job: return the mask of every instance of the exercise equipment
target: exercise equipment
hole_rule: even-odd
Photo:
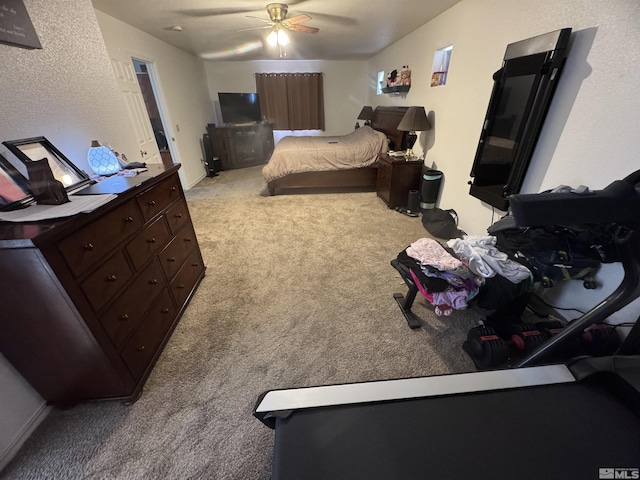
[[[470,357],[479,371],[494,368],[506,368],[519,361],[554,336],[564,331],[565,325],[559,321],[545,321],[533,323],[516,323],[511,325],[508,336],[500,336],[496,330],[486,325],[481,325],[470,329],[462,348]],[[565,344],[563,348],[556,352],[555,362],[565,361],[571,358],[583,355],[602,356],[615,354],[620,345],[620,339],[614,328],[609,325],[595,325],[585,330],[581,336]]]
[[[616,180],[604,189],[594,191],[584,188],[568,192],[511,195],[509,200],[514,220],[519,227],[536,227],[552,225],[579,225],[583,228],[591,227],[599,231],[606,230],[610,232],[613,244],[624,271],[624,276],[617,289],[604,300],[580,317],[573,320],[562,331],[550,336],[512,366],[519,367],[539,364],[571,345],[591,325],[604,323],[607,318],[640,296],[640,169],[621,180]],[[420,328],[421,320],[410,310],[419,288],[407,273],[408,269],[394,259],[390,264],[399,271],[409,290],[405,297],[397,292],[394,297],[411,328]],[[640,353],[640,329],[636,323],[624,343],[619,345],[620,353]],[[588,270],[578,277],[584,280],[586,289],[596,287],[592,275],[593,266],[587,265]],[[611,348],[612,335],[606,349]],[[603,340],[598,337],[595,342]]]
[[[550,338],[514,366],[521,367],[538,363],[574,338],[582,334],[586,327],[603,322],[610,316],[640,296],[640,169],[621,180],[616,180],[602,190],[594,191],[583,189],[572,192],[511,195],[510,206],[516,223],[521,227],[563,224],[567,225],[582,224],[604,226],[612,231],[613,238],[624,272],[624,277],[616,290],[596,306],[580,317],[575,319],[560,333]],[[626,347],[629,351],[640,350],[638,333],[630,336]],[[632,330],[638,330],[637,323]]]
[[[310,480],[356,480],[445,478],[450,479],[488,478],[584,479],[599,478],[600,468],[622,471],[617,478],[634,478],[640,468],[640,356],[619,356],[580,359],[568,365],[550,365],[427,377],[268,391],[259,398],[253,413],[266,425],[275,430],[272,470],[272,480],[299,478]]]

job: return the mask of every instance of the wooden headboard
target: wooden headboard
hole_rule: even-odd
[[[409,107],[391,106],[379,106],[375,108],[371,123],[371,127],[386,134],[390,141],[389,149],[398,151],[406,149],[406,136],[408,132],[397,130],[397,127]]]

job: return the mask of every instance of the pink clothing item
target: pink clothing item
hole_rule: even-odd
[[[426,290],[422,284],[418,279],[415,273],[411,270],[410,269],[410,273],[413,280],[421,294],[431,303],[433,304],[433,296]]]
[[[419,261],[424,265],[429,265],[441,271],[452,272],[464,266],[462,262],[448,253],[440,243],[433,239],[429,238],[421,238],[411,244],[406,250],[407,255]]]
[[[439,316],[450,316],[452,311],[451,307],[447,305],[437,305],[435,308],[434,312]]]

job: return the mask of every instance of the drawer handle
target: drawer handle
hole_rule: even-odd
[[[164,308],[160,311],[164,314],[169,313],[169,308],[165,308],[167,307]]]
[[[116,275],[111,275],[106,279],[111,282],[115,282],[117,278]]]
[[[179,219],[181,219],[183,215],[180,213],[178,214],[176,214],[175,217]]]
[[[129,319],[129,315],[125,313],[126,314],[122,314],[120,318],[123,322],[124,321]]]
[[[185,288],[184,284],[180,284],[176,287],[179,289],[183,289]]]
[[[147,240],[149,244],[150,243],[156,243],[156,241],[155,237],[153,237]]]
[[[152,279],[149,283],[153,285],[154,285],[158,284],[158,280],[154,278],[155,279]]]
[[[174,262],[176,261],[175,257],[171,257],[167,260],[170,262]]]
[[[155,204],[157,203],[153,200],[152,200],[148,202],[148,205],[153,206],[157,205]]]
[[[184,241],[187,242],[191,242],[191,238],[189,237],[185,238],[184,237]]]
[[[171,192],[175,192],[177,189],[177,187],[176,186],[172,186],[170,189]]]
[[[85,250],[90,251],[94,249],[94,245],[90,243],[89,243],[84,246]]]
[[[129,216],[124,220],[128,223],[133,223],[133,218],[130,216]]]
[[[146,350],[146,347],[143,345],[140,346],[136,349],[140,352],[142,352]]]
[[[197,263],[192,263],[191,267],[192,266],[193,267],[197,267],[200,265]]]

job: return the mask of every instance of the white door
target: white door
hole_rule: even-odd
[[[129,117],[134,130],[138,145],[139,153],[139,158],[128,158],[129,161],[142,161],[148,163],[162,163],[155,137],[132,63],[132,58],[119,51],[117,55],[123,58],[117,58],[110,52],[111,60],[115,75],[119,86],[125,100]]]

